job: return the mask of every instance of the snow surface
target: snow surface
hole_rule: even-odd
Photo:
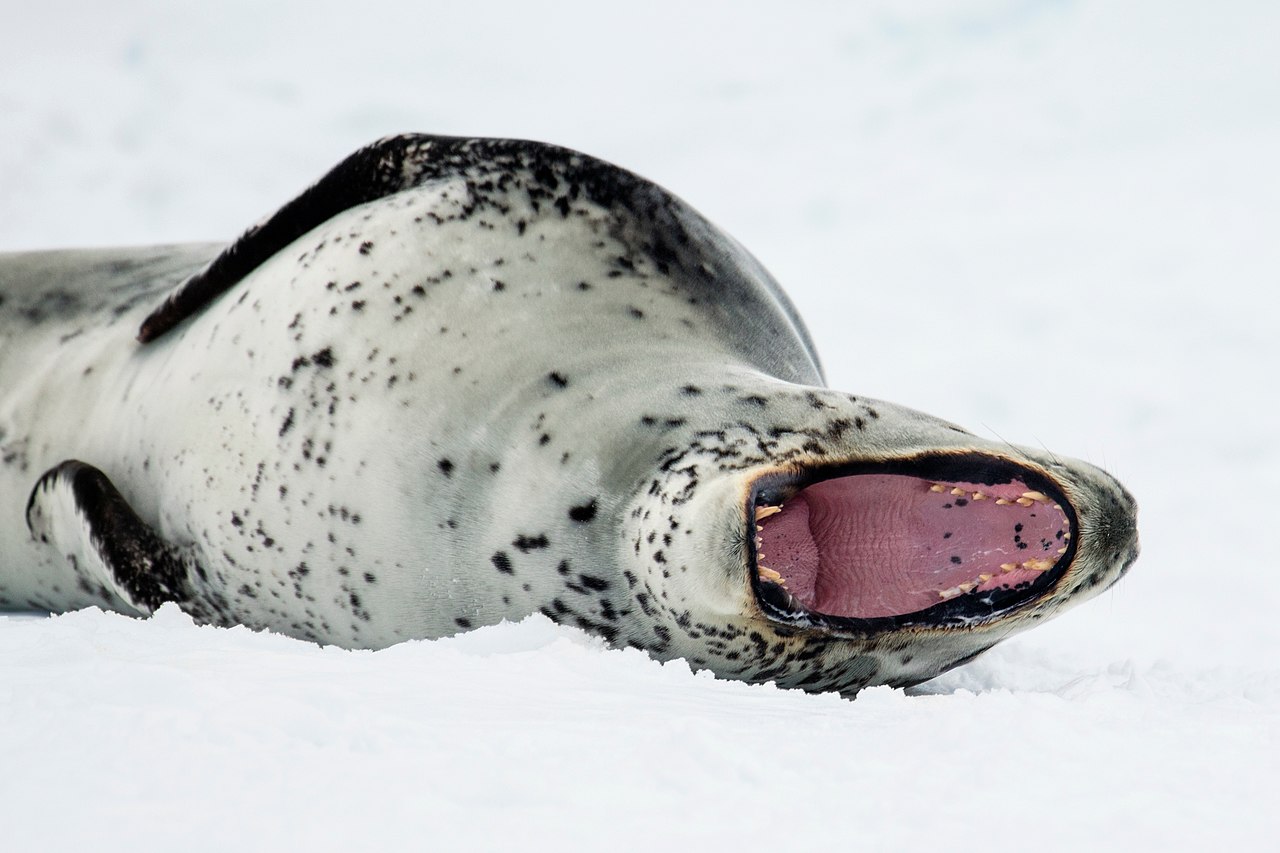
[[[1047,447],[1107,466],[1139,497],[1144,554],[1128,578],[1102,597],[915,691],[869,690],[854,702],[712,680],[537,619],[372,653],[342,651],[246,631],[198,628],[172,607],[143,622],[91,610],[52,618],[0,615],[0,847],[6,850],[445,849],[801,849],[1275,849],[1280,748],[1280,563],[1270,491],[1280,480],[1277,323],[1280,276],[1280,11],[1271,3],[961,1],[917,3],[572,2],[80,2],[4,3],[0,11],[0,249],[230,238],[362,143],[401,130],[543,138],[626,165],[679,193],[755,252],[791,292],[815,335],[833,386],[914,406],[996,436]]]

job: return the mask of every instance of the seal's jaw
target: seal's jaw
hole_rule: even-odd
[[[808,469],[795,473],[771,473],[758,478],[749,492],[748,518],[751,584],[760,610],[769,621],[839,636],[862,637],[902,628],[939,629],[976,626],[998,621],[1052,595],[1076,557],[1077,514],[1057,484],[1043,472],[1007,459],[983,454],[953,454],[882,463]]]

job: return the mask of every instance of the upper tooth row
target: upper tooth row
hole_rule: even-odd
[[[1027,508],[1037,502],[1052,503],[1054,509],[1061,511],[1061,505],[1053,501],[1043,492],[1033,490],[1022,493],[1020,497],[1014,499],[996,498],[995,503],[1001,505],[1017,504]],[[948,488],[945,484],[933,484],[929,490],[936,493],[948,492],[956,496],[969,496],[973,501],[987,500],[990,496],[980,491],[970,491],[957,487]]]
[[[1022,493],[1017,499],[997,498],[995,502],[999,505],[1007,505],[1015,503],[1024,506],[1030,506],[1035,502],[1051,503],[1051,499],[1042,492],[1033,490]],[[989,496],[980,491],[970,491],[956,487],[948,488],[943,484],[935,484],[930,487],[931,492],[940,493],[949,491],[953,496],[970,496],[973,501],[986,500]],[[755,518],[757,522],[781,511],[781,506],[766,506],[755,507]],[[1054,509],[1061,510],[1061,505],[1053,503]]]

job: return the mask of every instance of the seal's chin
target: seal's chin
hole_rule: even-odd
[[[1060,491],[1040,473],[1005,459],[975,454],[914,459],[898,463],[809,470],[793,476],[769,475],[754,483],[747,526],[754,531],[751,553],[753,585],[762,610],[773,621],[843,632],[865,633],[891,627],[968,624],[996,617],[1046,593],[1074,557],[1075,513]]]

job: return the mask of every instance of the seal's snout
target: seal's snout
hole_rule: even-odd
[[[1140,553],[1140,544],[1137,523],[1137,503],[1129,492],[1112,478],[1118,498],[1101,534],[1106,547],[1110,549],[1113,562],[1118,568],[1115,579],[1122,577],[1136,561]]]
[[[1087,463],[1077,462],[1065,469],[1071,481],[1069,489],[1078,508],[1084,533],[1080,557],[1083,588],[1087,597],[1107,589],[1127,573],[1139,556],[1140,550],[1137,520],[1138,508],[1135,498],[1118,480],[1105,471]]]

